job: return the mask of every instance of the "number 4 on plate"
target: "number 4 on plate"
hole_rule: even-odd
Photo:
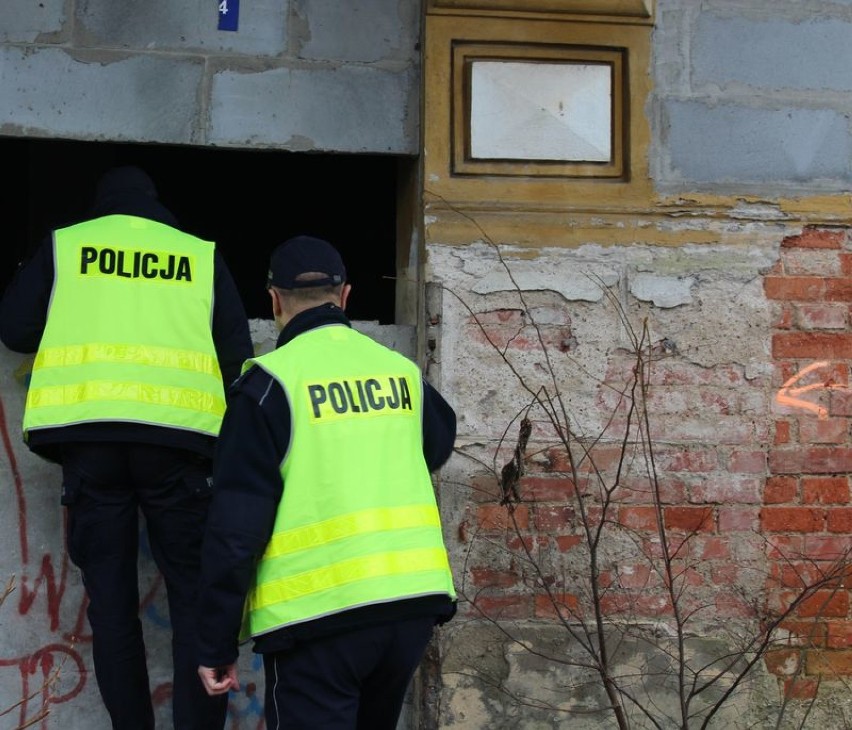
[[[239,0],[220,0],[218,6],[218,30],[229,31],[237,31],[238,27],[239,13]]]

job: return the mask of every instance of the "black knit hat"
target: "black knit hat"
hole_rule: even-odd
[[[143,196],[155,199],[157,198],[157,191],[153,182],[147,173],[137,166],[130,166],[114,167],[104,173],[98,182],[95,195],[96,200],[104,200],[124,193],[133,192]]]
[[[175,227],[179,225],[175,217],[158,199],[157,190],[153,181],[145,171],[134,165],[114,167],[106,171],[98,181],[93,202],[90,211],[92,218],[114,214],[123,214],[143,217]]]
[[[324,240],[304,235],[289,239],[275,248],[271,256],[267,284],[283,289],[291,289],[324,286],[336,286],[346,282],[346,270],[339,253],[331,244]],[[325,276],[297,281],[297,277],[305,273],[322,274]]]

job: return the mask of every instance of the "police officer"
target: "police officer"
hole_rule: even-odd
[[[245,310],[230,274],[215,245],[178,230],[175,218],[159,201],[151,178],[137,166],[110,169],[98,182],[91,219],[57,230],[19,270],[0,302],[0,340],[14,352],[36,352],[23,418],[24,440],[32,451],[63,466],[63,503],[68,509],[68,554],[81,571],[88,598],[95,676],[113,727],[118,730],[153,730],[154,720],[139,611],[137,564],[139,507],[144,515],[151,551],[165,582],[173,637],[173,717],[175,730],[205,730],[222,727],[227,707],[224,698],[210,698],[197,678],[195,609],[203,528],[210,500],[210,474],[213,449],[225,407],[224,385],[237,377],[242,363],[253,352]]]
[[[393,730],[397,724],[407,687],[437,625],[453,617],[456,599],[430,474],[451,456],[456,430],[455,412],[408,359],[352,329],[344,310],[350,291],[343,262],[331,243],[300,235],[281,244],[272,254],[268,283],[274,318],[280,330],[276,350],[245,363],[242,376],[232,387],[214,463],[214,497],[203,547],[199,673],[212,696],[239,688],[237,667],[239,641],[251,637],[265,664],[265,722],[269,728]]]

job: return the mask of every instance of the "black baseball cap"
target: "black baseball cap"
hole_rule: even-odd
[[[267,284],[283,289],[291,289],[324,286],[336,286],[346,282],[346,270],[339,252],[327,241],[307,235],[299,235],[284,242],[276,247],[271,256]],[[319,273],[325,276],[298,281],[296,277],[306,273]]]

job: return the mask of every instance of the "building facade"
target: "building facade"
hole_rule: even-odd
[[[21,219],[19,239],[36,234],[68,185],[110,159],[132,159],[193,185],[188,150],[229,174],[215,184],[260,191],[271,183],[252,172],[261,152],[277,184],[322,167],[312,195],[325,198],[300,225],[321,229],[336,217],[346,260],[386,258],[393,316],[370,330],[416,358],[460,414],[457,453],[436,479],[460,600],[459,616],[439,632],[414,685],[402,725],[423,728],[690,727],[845,727],[852,725],[852,610],[849,605],[852,327],[852,79],[852,3],[847,0],[372,0],[271,0],[226,6],[72,0],[12,1],[0,26],[0,147],[5,153],[7,220]],[[29,455],[18,435],[30,359],[6,351],[0,354],[3,441],[0,577],[15,580],[0,609],[0,710],[24,701],[5,717],[20,724],[48,705],[39,726],[102,727],[105,721],[93,679],[82,586],[65,553],[56,468]],[[161,718],[169,717],[168,618],[160,580],[146,557],[143,617],[152,655],[152,692]],[[254,242],[222,249],[231,265],[264,271],[269,232],[289,215],[286,204],[253,215]],[[262,671],[246,648],[243,689],[231,701],[232,728],[261,727]],[[347,240],[373,218],[387,219],[370,240]],[[252,319],[259,349],[269,345],[268,320]],[[32,240],[5,255],[6,278]],[[373,209],[363,189],[390,201]]]

